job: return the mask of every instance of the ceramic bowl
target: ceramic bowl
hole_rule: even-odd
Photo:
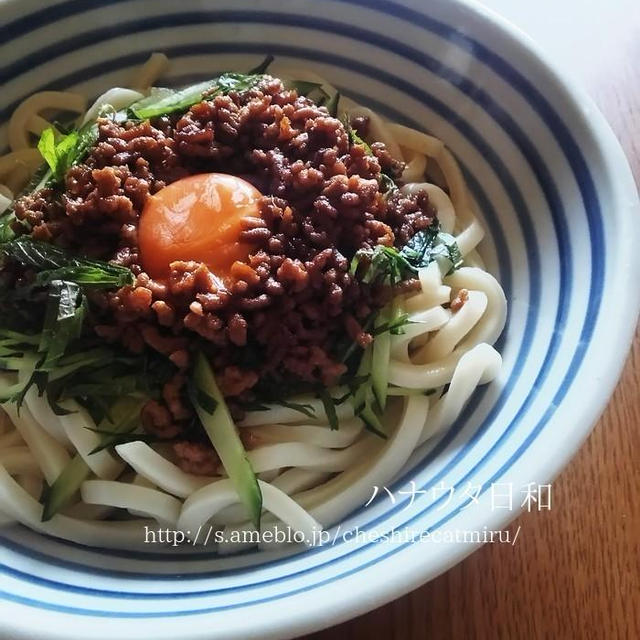
[[[519,513],[524,486],[549,484],[584,441],[614,388],[628,349],[638,310],[640,260],[637,195],[628,165],[612,133],[594,106],[529,40],[510,25],[476,5],[460,0],[324,0],[114,1],[56,0],[46,3],[29,0],[5,0],[0,5],[4,34],[0,122],[5,122],[21,99],[44,88],[73,88],[91,96],[124,83],[152,51],[164,51],[173,61],[167,82],[175,85],[227,70],[246,70],[272,52],[280,63],[307,67],[328,78],[344,93],[395,120],[440,136],[459,159],[487,234],[482,251],[488,267],[502,282],[509,304],[508,323],[498,345],[505,362],[499,379],[479,390],[451,430],[422,448],[390,488],[396,502],[385,494],[331,530],[332,542],[320,548],[272,553],[247,552],[220,559],[210,548],[160,554],[157,549],[125,552],[92,549],[38,535],[20,526],[1,533],[0,636],[15,639],[211,639],[287,638],[339,622],[391,600],[451,567],[479,545],[456,540],[455,532],[499,530]],[[512,505],[505,499],[510,485]]]

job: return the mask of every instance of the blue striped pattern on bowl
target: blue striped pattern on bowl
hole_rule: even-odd
[[[16,635],[30,631],[38,637],[101,637],[212,638],[283,637],[335,622],[395,596],[444,570],[472,550],[471,545],[343,540],[341,534],[355,527],[376,531],[498,528],[517,513],[490,509],[490,483],[548,483],[584,439],[616,380],[638,305],[610,314],[628,284],[632,232],[629,228],[635,200],[627,167],[605,126],[525,44],[494,20],[463,3],[371,0],[179,2],[65,0],[45,5],[31,1],[5,2],[0,8],[5,26],[0,122],[6,122],[15,106],[32,92],[47,88],[75,88],[94,96],[107,87],[121,85],[151,51],[163,51],[173,60],[168,82],[175,85],[228,69],[248,69],[269,52],[280,62],[310,67],[331,80],[341,91],[396,121],[439,135],[460,160],[487,233],[483,251],[489,268],[501,281],[509,302],[508,324],[498,345],[505,364],[499,380],[477,392],[452,430],[425,446],[393,485],[397,502],[381,500],[354,513],[334,531],[336,544],[299,553],[247,553],[219,559],[206,549],[169,554],[96,550],[41,536],[21,527],[2,533],[2,623]],[[415,498],[397,493],[412,481],[428,492]],[[462,490],[467,484],[483,485],[477,505]],[[458,489],[452,499],[429,491],[439,485]],[[607,343],[612,331],[620,341]]]

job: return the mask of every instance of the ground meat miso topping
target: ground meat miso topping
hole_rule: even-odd
[[[29,223],[33,236],[83,254],[129,267],[135,275],[135,285],[94,294],[93,331],[107,340],[119,342],[135,353],[148,348],[164,353],[176,366],[175,378],[165,386],[163,398],[148,405],[142,415],[148,429],[173,438],[190,415],[183,387],[193,349],[206,350],[225,396],[243,398],[267,376],[332,385],[346,369],[335,349],[346,337],[365,346],[371,339],[364,326],[371,313],[386,302],[383,293],[349,275],[350,260],[358,249],[405,244],[416,232],[429,226],[436,215],[425,192],[404,196],[398,189],[385,194],[381,173],[398,180],[403,168],[379,142],[369,148],[351,142],[343,123],[305,97],[285,88],[280,80],[268,76],[245,93],[221,95],[195,105],[183,114],[120,124],[106,118],[100,119],[98,141],[84,162],[69,169],[62,194],[45,189],[16,201],[16,217]],[[223,284],[206,264],[191,260],[173,261],[167,279],[154,280],[142,269],[137,238],[138,221],[148,198],[169,184],[190,175],[216,172],[242,177],[260,190],[259,215],[242,219],[241,240],[252,246],[247,260],[233,263],[232,278]],[[186,461],[209,460],[201,450],[181,444],[176,450]],[[364,134],[366,122],[353,123]]]

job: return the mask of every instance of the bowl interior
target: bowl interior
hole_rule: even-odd
[[[605,350],[595,339],[603,329],[602,309],[625,285],[616,274],[616,263],[629,258],[609,250],[621,239],[629,210],[612,210],[622,188],[612,180],[608,169],[617,151],[603,148],[602,131],[588,119],[585,107],[518,37],[477,10],[456,2],[402,3],[351,0],[314,2],[232,0],[206,4],[196,0],[140,2],[60,2],[45,6],[35,2],[5,2],[0,9],[9,27],[0,99],[0,121],[5,123],[18,102],[36,90],[70,88],[95,96],[108,87],[125,85],[133,70],[153,51],[164,51],[173,62],[166,83],[177,85],[221,71],[249,69],[271,52],[281,65],[307,67],[329,79],[345,94],[395,120],[441,137],[459,159],[487,234],[481,249],[489,270],[500,279],[510,305],[507,326],[497,346],[505,361],[499,380],[478,390],[452,430],[425,444],[390,488],[397,500],[381,499],[355,512],[335,530],[335,544],[303,552],[247,553],[218,559],[209,549],[160,552],[156,549],[120,552],[90,549],[47,538],[20,527],[3,532],[4,596],[11,607],[38,608],[40,620],[16,624],[15,632],[30,628],[55,638],[51,620],[74,618],[73,638],[100,617],[99,638],[116,629],[125,637],[143,637],[144,625],[165,616],[159,637],[169,637],[185,615],[194,621],[185,637],[249,637],[255,618],[246,615],[249,608],[262,616],[264,633],[280,638],[364,610],[442,571],[473,548],[452,543],[412,545],[409,539],[385,542],[341,536],[346,531],[432,531],[497,525],[517,515],[523,485],[548,482],[585,437],[616,377],[625,345]],[[497,508],[491,501],[493,484],[512,485],[513,509]],[[633,312],[617,320],[624,343]],[[216,616],[216,630],[200,628],[205,612]],[[604,227],[602,208],[606,208],[617,226]],[[413,497],[406,490],[412,481],[421,492]],[[342,597],[331,591],[340,582]],[[594,372],[599,358],[599,387]]]

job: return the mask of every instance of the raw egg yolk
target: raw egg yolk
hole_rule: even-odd
[[[235,176],[218,173],[209,173],[190,176],[172,183],[148,198],[139,221],[138,238],[141,262],[144,269],[153,279],[164,279],[169,276],[170,264],[175,261],[195,261],[205,263],[213,273],[224,281],[230,280],[231,265],[236,261],[246,261],[253,246],[240,240],[242,229],[241,220],[246,217],[260,217],[258,201],[261,196],[260,192],[248,182]]]

